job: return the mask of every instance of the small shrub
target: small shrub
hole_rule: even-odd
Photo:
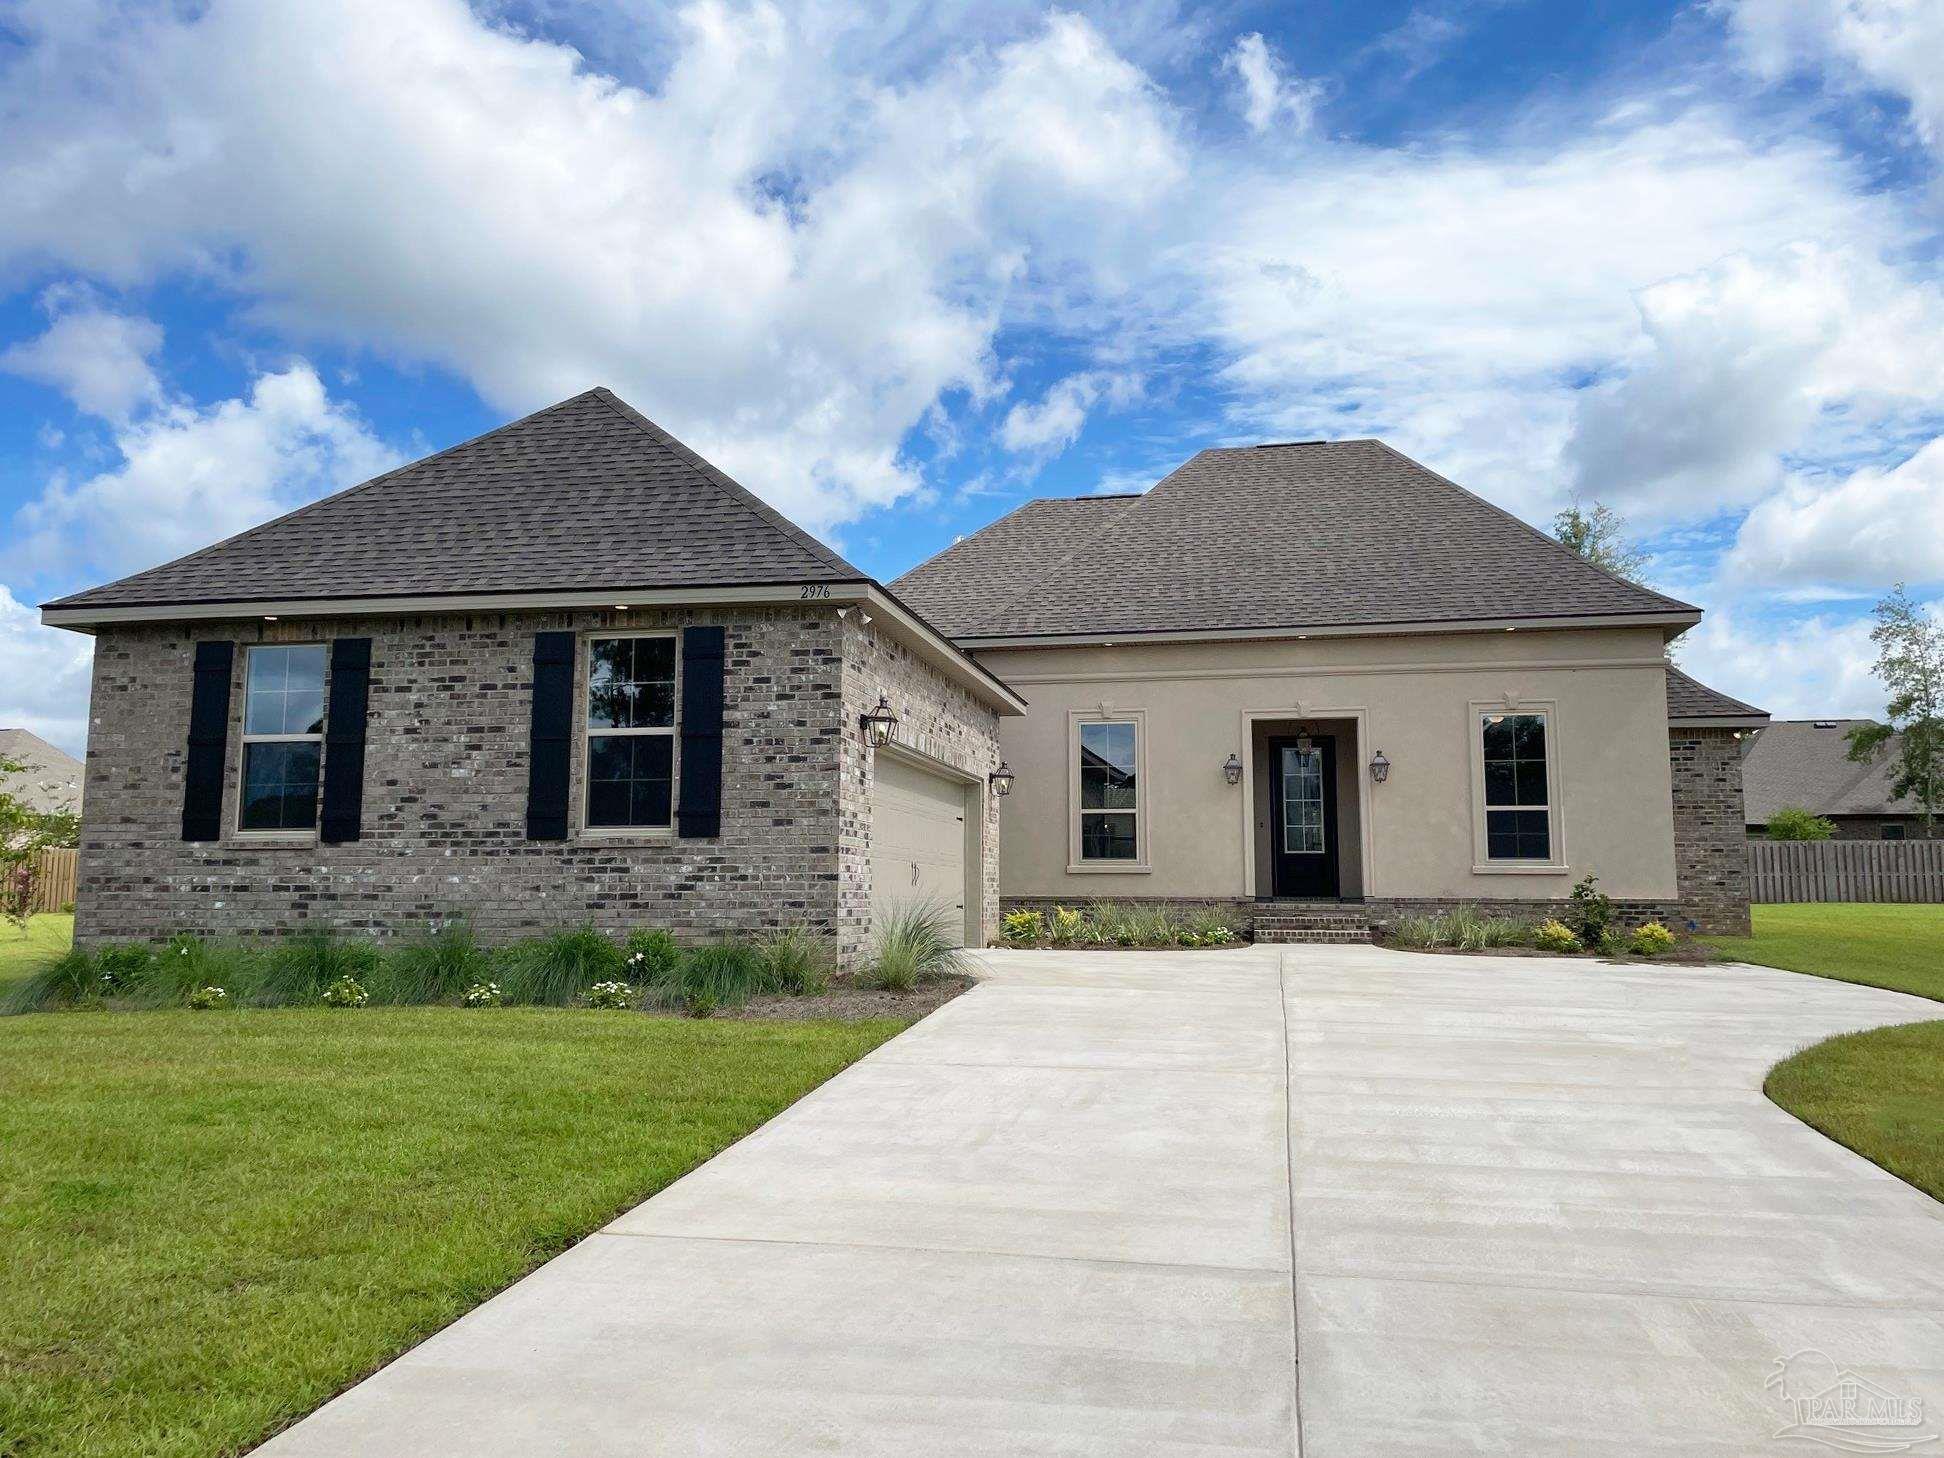
[[[394,1005],[419,1005],[449,1003],[470,988],[486,981],[493,965],[490,954],[478,945],[469,926],[456,922],[390,951],[366,982],[376,1002]]]
[[[1574,928],[1581,942],[1589,948],[1601,947],[1606,938],[1613,922],[1613,907],[1610,898],[1596,889],[1597,876],[1588,875],[1575,884],[1570,894]]]
[[[593,1009],[610,1010],[624,1010],[632,1007],[635,999],[635,990],[628,982],[615,980],[596,982],[588,989],[587,1000],[588,1006]]]
[[[368,941],[344,939],[326,932],[295,935],[272,947],[264,961],[262,975],[249,1000],[266,1005],[306,1004],[318,1000],[327,990],[345,982],[356,983],[362,996],[364,981],[378,970],[380,955],[376,945]]]
[[[1674,945],[1674,935],[1665,925],[1657,921],[1650,921],[1636,930],[1629,942],[1629,950],[1638,955],[1652,957],[1668,950]]]
[[[1002,919],[1001,938],[1009,944],[1017,946],[1028,946],[1036,944],[1045,938],[1046,924],[1044,915],[1036,910],[1020,910],[1005,915]]]
[[[832,972],[832,959],[826,943],[805,927],[782,929],[757,939],[753,947],[764,965],[764,977],[769,986],[793,996],[818,995],[827,990]]]
[[[1386,938],[1400,946],[1423,950],[1433,949],[1440,945],[1441,925],[1438,918],[1426,915],[1404,915],[1391,922]]]
[[[1486,918],[1482,924],[1483,946],[1491,947],[1530,946],[1533,941],[1534,929],[1531,923],[1517,918],[1507,917]]]
[[[187,996],[187,1006],[193,1010],[212,1010],[227,1007],[231,1001],[227,989],[217,985],[206,985],[193,989]]]
[[[1774,841],[1823,841],[1832,838],[1835,832],[1834,822],[1799,806],[1785,806],[1777,809],[1769,816],[1766,832],[1767,838]]]
[[[0,1003],[0,1012],[7,1014],[37,1012],[98,1001],[101,995],[100,974],[95,959],[83,949],[73,948],[53,963],[8,989]]]
[[[505,995],[497,982],[487,981],[469,986],[461,996],[461,1005],[466,1008],[492,1008],[504,1005]]]
[[[910,992],[922,978],[956,971],[963,963],[963,953],[951,943],[957,912],[935,901],[922,901],[903,904],[887,912],[878,925],[873,956],[862,977],[863,984],[897,992]],[[1077,923],[1080,913],[1069,912]],[[1055,911],[1055,920],[1064,909]]]
[[[1582,948],[1579,938],[1572,929],[1556,919],[1550,919],[1540,925],[1534,934],[1534,944],[1542,950],[1558,953],[1578,952]]]
[[[100,992],[105,996],[114,996],[132,991],[143,984],[156,958],[154,950],[146,944],[132,942],[107,945],[95,954],[96,980]]]
[[[499,969],[508,1000],[515,1003],[556,1006],[569,1006],[597,981],[618,980],[626,966],[623,953],[605,934],[590,926],[523,941],[504,950]]]
[[[221,986],[232,1000],[247,1000],[263,980],[266,958],[263,948],[236,942],[209,942],[181,933],[168,942],[124,996],[137,1007],[182,1006],[198,988]]]
[[[696,1017],[707,1017],[720,1008],[739,1006],[752,995],[779,990],[771,980],[765,960],[752,945],[737,940],[723,940],[690,950],[683,956],[675,974],[649,989],[649,999],[657,1005],[680,1007]]]
[[[672,934],[663,929],[638,929],[629,935],[625,948],[625,964],[629,976],[646,986],[664,982],[674,977],[682,958],[682,951]]]
[[[1443,916],[1439,938],[1441,943],[1463,951],[1482,951],[1487,944],[1486,939],[1485,920],[1475,908],[1467,905],[1453,908]]]
[[[337,1008],[356,1008],[365,1006],[370,1000],[369,993],[355,977],[347,975],[338,978],[325,987],[319,998],[325,1006]]]
[[[1215,946],[1228,944],[1239,940],[1239,933],[1226,915],[1212,908],[1203,908],[1190,914],[1186,921],[1177,928],[1177,940],[1186,945]]]
[[[1070,945],[1081,936],[1086,928],[1086,917],[1081,911],[1057,905],[1048,917],[1047,928],[1048,939],[1056,946]]]
[[[1601,932],[1597,940],[1589,945],[1590,949],[1602,956],[1612,957],[1620,955],[1626,948],[1626,938],[1616,929],[1609,927]]]

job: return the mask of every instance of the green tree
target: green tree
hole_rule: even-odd
[[[1887,722],[1862,724],[1848,731],[1850,760],[1870,764],[1883,756],[1891,739],[1899,741],[1890,790],[1893,799],[1912,799],[1922,811],[1927,836],[1939,811],[1944,809],[1944,626],[1909,598],[1902,583],[1875,607],[1876,625],[1871,635],[1878,652],[1875,673],[1890,691],[1885,713]]]
[[[1834,823],[1829,819],[1815,815],[1804,807],[1786,806],[1775,810],[1768,819],[1766,834],[1768,839],[1776,841],[1822,841],[1831,839],[1835,830]]]
[[[9,780],[26,773],[29,766],[0,756],[0,917],[24,926],[43,849],[78,843],[79,818],[67,813],[45,814],[34,810],[7,788]]]
[[[1611,508],[1596,501],[1589,512],[1576,503],[1556,514],[1553,523],[1553,533],[1556,539],[1587,561],[1631,582],[1645,586],[1644,570],[1647,558],[1628,538],[1625,519]]]

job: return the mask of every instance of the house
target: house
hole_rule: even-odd
[[[96,635],[76,920],[82,942],[187,931],[214,935],[325,927],[401,932],[463,915],[488,939],[570,924],[667,927],[686,939],[798,924],[821,930],[848,961],[867,945],[874,917],[895,900],[924,899],[949,908],[965,941],[987,938],[997,918],[997,723],[1025,711],[1019,695],[867,577],[605,390],[594,390],[168,564],[44,606],[44,621]],[[865,720],[882,707],[896,727],[882,748]]]
[[[1548,912],[1592,874],[1631,917],[1721,931],[1747,926],[1739,736],[1766,716],[1669,668],[1663,650],[1700,610],[1603,573],[1533,529],[1375,441],[1204,451],[1144,495],[1032,502],[885,587],[845,562],[605,390],[594,390],[164,566],[46,605],[44,621],[97,635],[76,929],[82,940],[335,926],[398,933],[463,915],[489,939],[567,924],[666,926],[685,938],[804,924],[854,961],[883,911],[913,899],[945,906],[967,943],[989,940],[1003,908],[1111,898],[1236,905],[1268,934],[1351,934],[1372,918],[1469,902]]]
[[[0,728],[0,762],[11,762],[24,767],[15,775],[0,774],[0,789],[31,810],[40,814],[65,813],[78,815],[82,806],[83,765],[79,760],[24,728]]]
[[[1786,807],[1802,808],[1832,821],[1837,839],[1898,840],[1944,836],[1944,825],[1926,826],[1920,806],[1910,799],[1896,800],[1890,792],[1901,741],[1894,735],[1873,762],[1859,763],[1849,758],[1848,732],[1872,721],[1856,719],[1778,720],[1747,742],[1743,757],[1746,829],[1750,838],[1764,838],[1773,812]]]
[[[1259,932],[1359,935],[1358,921],[1474,903],[1527,915],[1556,913],[1576,880],[1592,874],[1632,922],[1653,916],[1689,930],[1746,931],[1748,920],[1739,738],[1767,716],[1669,667],[1665,645],[1701,619],[1700,609],[1603,572],[1546,536],[1374,439],[1205,450],[1142,495],[1033,501],[892,582],[893,593],[1028,700],[1027,711],[1000,724],[1000,751],[1018,778],[1000,816],[1000,885],[1007,910],[1105,898],[1235,906],[1256,915]]]

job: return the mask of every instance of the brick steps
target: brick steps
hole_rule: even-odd
[[[1257,912],[1253,924],[1253,938],[1256,943],[1304,943],[1337,944],[1368,943],[1371,939],[1368,914],[1359,908],[1336,906],[1272,907]]]

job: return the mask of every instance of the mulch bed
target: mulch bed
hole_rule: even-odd
[[[1027,944],[1008,942],[993,943],[993,950],[1018,951],[1016,950],[1147,952],[1164,951],[1197,952],[1232,950],[1253,945],[1249,937],[1239,937],[1218,946],[1191,946],[1172,944],[1131,946],[1114,942],[1089,942],[1077,941],[1061,944],[1044,941]]]
[[[975,985],[973,978],[961,974],[921,979],[909,994],[859,987],[843,979],[833,982],[827,993],[811,996],[771,995],[753,998],[741,1007],[719,1011],[712,1016],[725,1019],[830,1020],[852,1021],[891,1017],[916,1019],[927,1015]]]
[[[1678,943],[1672,948],[1653,957],[1646,957],[1625,953],[1611,955],[1585,952],[1562,953],[1521,946],[1468,949],[1445,947],[1430,948],[1404,945],[1377,939],[1374,943],[1386,949],[1446,956],[1506,957],[1515,958],[1565,958],[1590,962],[1631,965],[1677,964],[1682,965],[1700,965],[1732,959],[1710,946],[1692,943]]]

